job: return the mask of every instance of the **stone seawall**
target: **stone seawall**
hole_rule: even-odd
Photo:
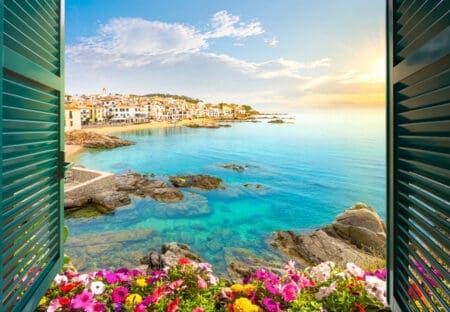
[[[114,190],[115,186],[115,175],[111,173],[88,169],[84,168],[74,167],[68,171],[65,185],[64,189],[66,197],[70,197],[74,198],[79,197],[91,197],[101,192],[106,191]]]

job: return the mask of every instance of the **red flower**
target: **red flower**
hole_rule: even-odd
[[[150,297],[151,299],[151,303],[157,303],[163,296],[166,290],[165,286],[161,286],[161,287],[156,288],[153,292]]]
[[[355,307],[357,308],[359,312],[366,312],[366,310],[361,304],[357,303],[355,303]]]
[[[59,304],[65,306],[65,305],[69,305],[70,301],[70,299],[66,297],[62,297],[58,298],[58,300]]]
[[[191,261],[187,258],[180,258],[178,261],[179,264],[182,265],[186,265],[191,264]]]
[[[177,296],[177,298],[170,302],[167,307],[167,312],[176,312],[178,308],[178,305],[180,300]]]
[[[68,292],[77,287],[82,283],[80,282],[76,282],[78,283],[70,283],[62,285],[60,287],[61,292]]]

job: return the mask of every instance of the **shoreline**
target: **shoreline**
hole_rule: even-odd
[[[218,122],[217,120],[209,118],[196,118],[191,120],[187,120],[187,119],[175,122],[163,121],[154,121],[146,123],[137,124],[117,125],[111,125],[88,128],[82,128],[81,130],[89,132],[94,132],[99,134],[108,135],[116,135],[117,133],[124,132],[140,130],[154,129],[158,129],[172,127],[180,127],[190,123],[203,123]],[[71,162],[76,159],[74,158],[82,152],[85,148],[80,145],[71,145],[65,144],[65,155],[66,161]]]

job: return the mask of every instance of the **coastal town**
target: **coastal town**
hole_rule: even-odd
[[[103,88],[102,93],[89,95],[65,95],[65,130],[68,131],[93,126],[148,123],[154,121],[173,121],[173,122],[197,118],[220,119],[244,119],[256,113],[251,106],[228,103],[206,103],[200,100],[185,96],[181,96],[165,94],[152,94],[141,96],[135,95],[115,94],[107,93],[107,89]]]

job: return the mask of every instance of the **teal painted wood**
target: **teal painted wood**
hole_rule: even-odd
[[[404,311],[450,311],[449,291],[450,279],[449,273],[450,227],[450,78],[450,2],[446,0],[406,1],[391,0],[388,4],[387,20],[388,72],[388,114],[387,160],[388,166],[388,288],[390,303]]]
[[[2,70],[0,82],[1,100],[0,116],[2,131],[0,142],[2,148],[1,159],[1,200],[0,221],[1,227],[0,252],[0,311],[33,311],[54,277],[61,268],[63,261],[63,209],[64,139],[64,58],[64,8],[62,0],[1,0],[1,35]]]

